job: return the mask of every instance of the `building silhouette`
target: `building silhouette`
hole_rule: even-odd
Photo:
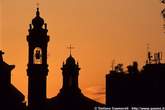
[[[50,99],[47,99],[46,94],[46,78],[48,74],[47,53],[47,47],[49,39],[49,36],[47,35],[48,29],[47,31],[47,26],[44,22],[43,18],[40,17],[39,7],[38,9],[37,7],[36,17],[32,20],[32,24],[30,24],[29,33],[27,37],[28,44],[29,48],[28,63],[27,76],[28,74],[28,110],[92,110],[97,106],[103,106],[103,104],[97,102],[86,97],[82,94],[78,84],[78,80],[79,72],[80,69],[78,63],[76,64],[75,60],[70,53],[70,55],[67,59],[65,65],[64,63],[62,68],[63,82],[63,86],[60,92],[57,96]]]
[[[44,19],[40,17],[40,12],[38,7],[37,9],[35,18],[32,19],[32,24],[29,25],[29,34],[27,35],[28,49],[28,66],[27,70],[28,82],[28,103],[26,106],[25,98],[23,94],[16,88],[11,83],[11,70],[16,66],[12,65],[9,65],[3,61],[3,57],[1,56],[4,54],[1,50],[0,53],[0,110],[92,110],[97,106],[104,106],[104,105],[100,103],[90,99],[83,95],[79,87],[78,80],[79,73],[80,67],[79,69],[79,64],[75,62],[75,61],[70,52],[70,56],[67,58],[66,63],[63,63],[63,67],[61,68],[63,77],[63,86],[60,91],[58,95],[52,98],[48,99],[46,95],[46,85],[48,72],[47,55],[47,49],[49,38],[47,34],[48,30],[47,29],[47,25],[48,24],[44,23]]]
[[[0,52],[0,110],[26,110],[26,106],[25,99],[24,95],[13,85],[11,83],[11,70],[14,69],[15,66],[13,65],[9,65],[3,61],[3,56],[1,56],[5,53],[1,51]]]
[[[148,57],[147,62],[143,67],[143,69],[139,71],[137,63],[135,62],[131,65],[127,66],[128,70],[129,71],[125,72],[120,68],[122,68],[120,64],[116,66],[114,70],[110,71],[110,73],[106,75],[106,104],[107,106],[111,106],[124,107],[124,106],[131,107],[161,107],[165,106],[164,100],[165,98],[165,90],[164,86],[165,82],[165,64],[160,62],[161,61],[160,56],[160,54],[156,54],[154,55],[154,59],[150,56],[150,52]]]
[[[63,63],[63,65],[61,69],[62,70],[63,80],[63,85],[60,91],[57,96],[56,96],[52,98],[47,100],[47,109],[50,110],[94,110],[94,107],[103,106],[105,105],[91,99],[85,96],[84,96],[79,87],[78,81],[79,71],[80,70],[78,62],[76,63],[74,58],[73,58],[71,54],[66,60],[66,63]]]
[[[48,72],[47,55],[47,47],[49,39],[49,37],[47,34],[48,30],[47,29],[47,24],[44,24],[44,22],[43,18],[40,17],[39,7],[38,9],[37,7],[36,16],[32,21],[32,24],[30,24],[29,33],[29,34],[27,37],[28,45],[29,49],[28,62],[28,67],[27,71],[28,79],[28,109],[31,110],[45,110],[44,105],[45,105],[46,97],[46,84]],[[43,24],[44,25],[44,29],[43,26]]]
[[[27,69],[28,83],[28,103],[26,107],[25,97],[16,87],[11,84],[11,71],[16,66],[5,63],[2,56],[4,53],[0,50],[0,110],[94,110],[95,107],[101,107],[105,106],[105,105],[91,99],[85,96],[81,91],[79,84],[79,73],[80,69],[79,64],[75,60],[71,53],[63,64],[61,69],[63,78],[63,84],[57,96],[48,99],[46,95],[46,85],[48,72],[47,53],[47,48],[49,40],[47,25],[44,21],[44,19],[40,17],[40,13],[39,8],[37,8],[36,15],[32,20],[32,24],[29,25],[29,34],[27,35],[28,49],[28,65]],[[142,70],[138,70],[138,63],[134,61],[132,65],[127,66],[127,71],[123,70],[122,64],[118,64],[110,73],[106,75],[106,106],[111,107],[113,106],[120,107],[160,107],[165,106],[164,100],[165,98],[165,90],[164,86],[165,82],[165,64],[161,62],[162,57],[161,52],[155,53],[153,57],[149,51],[148,53],[148,58]]]

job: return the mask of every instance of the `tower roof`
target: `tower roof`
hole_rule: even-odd
[[[75,64],[75,60],[72,56],[71,54],[66,60],[66,64]]]
[[[44,23],[44,19],[40,17],[40,13],[39,8],[37,8],[36,15],[36,16],[32,21],[32,25],[33,23],[34,27],[42,27]]]

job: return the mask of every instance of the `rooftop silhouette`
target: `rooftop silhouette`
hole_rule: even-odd
[[[124,72],[122,68],[121,64],[117,65],[114,70],[110,71],[110,73],[106,75],[106,105],[109,106],[116,106],[121,107],[125,106],[132,107],[160,107],[165,106],[164,100],[165,98],[165,90],[164,86],[165,80],[165,64],[160,62],[161,60],[159,56],[161,55],[159,54],[155,54],[154,57],[156,58],[151,57],[151,53],[148,53],[148,58],[145,65],[144,65],[142,70],[140,70],[139,71],[137,62],[135,62],[131,65],[127,66],[128,70],[128,72]]]
[[[99,103],[88,98],[83,95],[79,87],[78,80],[79,72],[80,68],[78,62],[76,65],[75,59],[72,57],[71,52],[72,46],[69,47],[70,51],[70,55],[67,59],[65,65],[64,63],[62,68],[63,82],[63,86],[58,95],[57,96],[50,99],[47,99],[46,92],[46,87],[48,71],[47,56],[47,49],[49,38],[47,34],[48,30],[47,31],[47,27],[46,23],[44,29],[43,27],[44,23],[44,19],[40,17],[40,13],[39,8],[37,8],[36,15],[36,17],[32,20],[32,24],[30,24],[29,34],[27,37],[28,44],[29,48],[29,56],[27,73],[28,77],[28,109],[31,110],[72,110],[93,110],[95,106],[103,106],[103,104]]]
[[[49,36],[47,34],[48,30],[47,29],[47,25],[48,24],[44,23],[44,20],[40,15],[39,7],[37,7],[36,15],[32,20],[32,24],[29,25],[29,34],[27,35],[28,49],[29,47],[28,58],[28,66],[27,70],[28,82],[28,103],[26,107],[26,104],[24,95],[11,84],[11,70],[16,66],[12,65],[9,65],[3,61],[3,57],[1,56],[5,53],[1,51],[0,52],[0,109],[3,110],[27,110],[25,109],[32,110],[54,110],[58,109],[62,110],[66,110],[70,109],[75,110],[92,110],[96,106],[102,106],[104,105],[100,103],[90,99],[83,95],[80,90],[78,82],[79,70],[80,70],[78,62],[76,63],[74,58],[73,58],[71,54],[71,50],[73,47],[69,47],[70,51],[70,55],[67,59],[65,65],[64,63],[62,68],[63,82],[63,86],[60,91],[58,95],[50,99],[47,99],[46,92],[46,87],[48,71],[47,56],[47,48],[49,40]]]
[[[41,18],[39,7],[37,6],[36,14],[29,26],[27,38],[28,48],[28,63],[27,67],[28,87],[28,103],[26,104],[24,95],[11,83],[11,72],[15,66],[7,64],[3,59],[4,52],[0,51],[0,109],[3,110],[94,110],[94,107],[101,107],[105,105],[89,98],[82,93],[79,84],[79,74],[80,69],[79,64],[72,55],[71,50],[73,48],[72,46],[68,47],[70,50],[70,54],[66,60],[62,65],[61,69],[63,78],[63,83],[62,87],[57,95],[51,98],[47,98],[46,93],[47,78],[49,70],[47,60],[47,48],[49,40],[47,25],[42,17]],[[106,106],[110,107],[115,106],[119,107],[123,106],[127,106],[131,107],[133,106],[154,107],[165,106],[164,102],[165,96],[165,91],[164,87],[165,79],[165,64],[161,63],[162,57],[161,52],[155,53],[153,57],[149,51],[148,54],[148,58],[142,70],[138,70],[138,63],[133,61],[133,64],[128,66],[128,70],[126,73],[123,69],[122,64],[118,64],[110,73],[106,75]]]
[[[4,62],[3,60],[3,56],[1,56],[5,53],[1,51],[0,52],[0,109],[3,110],[26,110],[26,106],[25,99],[24,95],[13,85],[11,83],[11,74],[12,68],[13,70],[15,66],[14,65],[10,65]]]
[[[82,110],[92,110],[95,108],[93,107],[103,106],[105,105],[91,99],[85,96],[84,96],[79,87],[78,81],[79,71],[80,70],[78,62],[76,63],[75,59],[73,58],[71,54],[70,55],[66,60],[66,63],[63,63],[63,65],[61,69],[62,70],[63,80],[63,85],[60,91],[57,96],[52,98],[48,100],[47,104],[48,110]]]

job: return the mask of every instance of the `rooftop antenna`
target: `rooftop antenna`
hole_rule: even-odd
[[[150,50],[150,45],[151,44],[147,43],[147,52],[151,51]]]
[[[150,44],[148,42],[147,44],[147,58],[146,62],[147,64],[151,64],[152,62],[152,56],[150,50],[150,46],[149,48]]]
[[[165,23],[165,8],[164,8],[161,10],[161,14]],[[165,0],[160,0],[161,4],[165,5]],[[165,24],[163,24],[163,28],[165,29]],[[165,7],[165,6],[164,6]]]
[[[154,54],[154,58],[155,64],[160,64],[162,59],[162,52],[158,52]]]
[[[112,72],[114,70],[115,60],[113,58],[112,62],[112,66],[111,64]]]

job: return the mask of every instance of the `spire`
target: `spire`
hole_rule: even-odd
[[[40,16],[39,7],[37,7],[37,9],[36,16]]]
[[[32,21],[32,23],[35,29],[37,27],[38,28],[42,28],[42,27],[44,24],[44,19],[40,17],[39,4],[40,3],[37,3],[37,7],[36,16]]]
[[[36,16],[40,16],[39,7],[39,3],[35,4],[37,5],[37,9]]]

